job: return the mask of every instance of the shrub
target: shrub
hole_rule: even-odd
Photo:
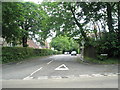
[[[44,56],[56,54],[59,54],[61,52],[54,51],[50,49],[35,49],[27,47],[2,47],[2,63],[6,63],[11,62],[19,61],[26,58],[36,56]]]

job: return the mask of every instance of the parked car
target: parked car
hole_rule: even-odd
[[[64,54],[69,54],[69,52],[64,52]]]
[[[71,54],[71,55],[75,55],[76,57],[77,53],[76,51],[72,51]]]
[[[67,54],[67,52],[64,52],[64,54]]]

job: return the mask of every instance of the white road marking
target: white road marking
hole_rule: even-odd
[[[117,74],[110,73],[106,76],[117,76]]]
[[[39,79],[48,79],[48,76],[41,76],[39,77],[37,78]]]
[[[86,74],[82,75],[79,75],[79,77],[92,77],[90,75]]]
[[[59,66],[54,70],[69,70],[67,66],[64,65],[66,64],[63,64]]]
[[[98,74],[92,74],[92,76],[99,77],[104,75]]]
[[[22,80],[30,80],[34,78],[29,76],[27,77],[26,77]]]
[[[62,79],[62,77],[60,76],[51,76],[52,79]]]
[[[103,74],[82,74],[77,77],[80,78],[88,78],[92,77],[90,78],[95,77],[100,77],[113,76],[117,76],[118,73],[113,74],[115,73],[105,73]],[[48,78],[56,79],[69,78],[78,78],[74,76],[76,75],[69,75],[67,76],[40,76],[36,79],[50,79]],[[22,80],[30,80],[34,78],[32,77],[30,75],[25,78]]]
[[[49,64],[54,61],[52,59],[51,61],[46,64]]]
[[[31,77],[31,76],[43,68],[44,67],[40,67],[40,68],[31,73],[30,75],[22,79],[25,80],[29,80],[34,77]]]
[[[44,67],[41,67],[35,71],[29,75],[31,76],[43,68]]]

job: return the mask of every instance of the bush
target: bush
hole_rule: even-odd
[[[120,62],[117,62],[120,60],[116,58],[109,58],[105,59],[104,57],[104,61],[102,56],[102,60],[96,58],[95,60],[95,58],[85,57],[84,56],[85,62],[95,64],[119,64]]]
[[[44,56],[56,54],[59,54],[61,52],[50,50],[52,49],[35,49],[27,47],[2,47],[2,63],[6,63],[11,62],[19,61],[26,58],[36,56]]]
[[[97,55],[97,59],[100,60],[104,60],[108,59],[108,56]]]
[[[112,33],[108,32],[104,32],[100,35],[102,35],[101,38],[96,39],[92,38],[89,38],[89,42],[88,40],[85,44],[85,49],[87,45],[87,47],[93,46],[91,47],[95,47],[96,51],[96,54],[100,55],[101,54],[105,54],[103,53],[108,54],[108,58],[120,58],[120,41],[118,39],[118,34],[116,32]],[[101,59],[103,58],[105,57],[100,57],[102,56],[98,57],[100,56],[97,57]]]

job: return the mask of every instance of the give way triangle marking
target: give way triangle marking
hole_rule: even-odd
[[[67,66],[65,64],[63,64],[59,66],[54,70],[69,70]]]

